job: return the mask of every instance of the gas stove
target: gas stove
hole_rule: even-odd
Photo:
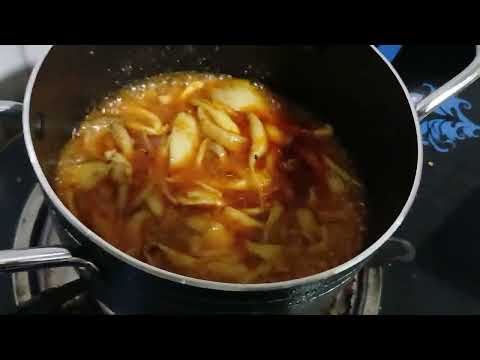
[[[458,97],[453,98],[420,123],[424,139],[425,160],[422,184],[415,204],[397,235],[408,240],[416,247],[417,255],[413,261],[368,267],[363,270],[337,294],[328,295],[297,308],[294,314],[430,314],[434,313],[467,314],[480,312],[480,299],[476,285],[479,272],[474,265],[476,254],[480,254],[474,217],[476,198],[479,193],[475,180],[480,169],[470,158],[480,147],[480,107],[480,84],[476,83]],[[29,162],[21,135],[11,136],[20,129],[20,118],[17,124],[9,126],[10,139],[0,152],[0,224],[3,236],[0,240],[0,249],[20,248],[62,244],[52,225],[52,218]],[[470,62],[474,55],[474,46],[383,46],[378,47],[399,72],[414,97],[422,97],[451,78]],[[59,268],[11,275],[0,274],[0,314],[13,313],[21,303],[27,301],[40,292],[78,279],[78,275],[72,268]],[[112,314],[110,310],[86,292],[64,305],[58,312],[70,314]]]

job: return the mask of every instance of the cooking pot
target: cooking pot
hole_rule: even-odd
[[[422,168],[422,143],[419,121],[444,101],[467,87],[480,76],[480,45],[475,59],[463,72],[416,104],[412,103],[408,91],[396,71],[374,46],[361,45],[297,46],[52,46],[30,75],[23,104],[23,134],[31,164],[53,212],[58,232],[67,246],[0,251],[0,272],[23,271],[47,267],[76,266],[79,270],[83,285],[59,288],[56,296],[71,297],[85,285],[103,303],[116,313],[168,313],[170,303],[185,311],[209,311],[219,313],[253,313],[275,312],[305,301],[310,301],[337,289],[347,282],[364,266],[379,254],[405,218],[414,200],[420,183]],[[231,284],[197,279],[169,272],[142,262],[115,248],[79,221],[63,204],[53,190],[52,183],[59,152],[88,110],[97,101],[131,81],[159,73],[161,72],[192,71],[222,73],[259,81],[333,125],[340,141],[356,164],[367,190],[368,232],[363,250],[355,257],[336,267],[315,275],[287,281],[261,284]],[[0,102],[0,112],[12,115],[22,110],[19,104]]]

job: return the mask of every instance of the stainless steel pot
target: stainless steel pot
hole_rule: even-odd
[[[475,59],[463,72],[418,103],[413,105],[405,85],[389,62],[372,46],[349,45],[345,46],[285,46],[279,47],[257,46],[53,46],[32,72],[26,91],[23,107],[23,133],[30,160],[39,182],[56,216],[60,233],[73,247],[12,250],[0,252],[0,271],[23,271],[42,267],[76,266],[98,276],[91,277],[91,290],[115,312],[155,312],[160,299],[177,302],[184,301],[186,308],[200,306],[215,312],[246,311],[269,311],[273,305],[283,307],[318,297],[343,285],[370,260],[392,236],[407,215],[416,195],[422,172],[422,143],[419,121],[445,100],[463,90],[480,76],[480,45]],[[332,123],[344,145],[354,158],[366,183],[369,214],[367,243],[363,251],[349,261],[322,273],[295,280],[264,284],[231,284],[195,279],[163,270],[144,263],[116,249],[85,226],[66,208],[52,189],[51,180],[59,151],[94,100],[99,99],[128,82],[157,73],[183,70],[218,72],[259,80],[308,109],[318,113]],[[19,104],[0,102],[0,112],[19,112]]]

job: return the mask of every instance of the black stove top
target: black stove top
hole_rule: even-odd
[[[419,192],[413,207],[397,235],[409,240],[417,249],[417,256],[413,262],[392,264],[384,267],[382,276],[362,275],[370,280],[358,283],[363,287],[373,279],[381,279],[381,301],[380,314],[471,314],[480,312],[480,292],[476,286],[480,271],[475,265],[475,259],[480,256],[479,230],[475,227],[476,213],[475,204],[480,202],[480,188],[475,180],[480,177],[480,166],[475,161],[476,153],[480,153],[480,108],[480,81],[458,96],[452,99],[420,123],[424,139],[424,171]],[[380,46],[382,51],[392,62],[414,97],[425,95],[448,80],[460,71],[474,58],[474,46]],[[0,154],[0,225],[2,229],[0,249],[12,249],[18,228],[24,220],[25,204],[35,185],[35,177],[31,169],[21,137],[16,137]],[[11,275],[0,274],[0,314],[15,311],[15,297],[21,296],[13,290]],[[86,295],[73,302],[64,311],[68,313],[101,313],[101,309]],[[375,294],[379,296],[378,288]]]
[[[480,163],[476,160],[480,150],[480,84],[476,82],[459,96],[452,98],[421,122],[421,126],[424,142],[424,167],[421,185],[414,205],[397,234],[407,239],[416,247],[417,253],[415,261],[408,263],[397,263],[385,268],[382,301],[382,314],[478,314],[480,310],[480,290],[477,285],[480,277],[478,262],[480,255],[480,229],[476,227],[478,205],[480,201]],[[432,89],[440,86],[459,72],[474,58],[475,51],[473,46],[404,46],[393,60],[393,64],[414,97],[418,94],[428,94]]]

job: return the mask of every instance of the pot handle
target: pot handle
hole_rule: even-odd
[[[447,99],[455,95],[465,89],[480,77],[480,45],[475,45],[476,49],[476,54],[474,60],[459,74],[442,86],[415,104],[415,108],[419,120],[421,120],[433,111],[433,110]]]
[[[98,271],[97,267],[92,263],[80,258],[72,256],[68,249],[60,247],[37,247],[39,248],[34,248],[7,250],[0,251],[0,272],[8,272],[6,273],[16,272],[36,270],[42,268],[62,267],[71,266],[83,269],[87,271],[87,273],[93,274]]]
[[[22,114],[23,105],[21,103],[13,101],[8,101],[0,100],[0,114],[7,116],[17,116]]]
[[[81,273],[80,279],[70,282],[59,287],[46,290],[33,298],[19,305],[14,314],[47,314],[54,313],[60,309],[65,303],[79,295],[88,291],[89,287],[89,281],[98,271],[97,267],[92,263],[83,259],[72,256],[68,249],[60,247],[40,247],[36,248],[6,250],[0,251],[0,272],[8,273],[58,267],[72,266],[78,268]]]
[[[46,290],[23,304],[20,304],[15,313],[20,314],[45,314],[54,312],[71,299],[87,291],[89,286],[89,280],[98,273],[97,267],[92,263],[83,259],[73,256],[68,249],[61,247],[38,247],[36,248],[6,250],[0,251],[0,273],[10,273],[57,267],[65,267],[70,266],[78,268],[81,278],[56,288]],[[17,102],[0,100],[0,123],[4,121],[17,121],[22,114],[23,105]]]
[[[414,246],[408,241],[402,238],[392,237],[376,252],[368,262],[369,267],[379,267],[396,262],[408,263],[414,260],[416,255],[416,251]]]

